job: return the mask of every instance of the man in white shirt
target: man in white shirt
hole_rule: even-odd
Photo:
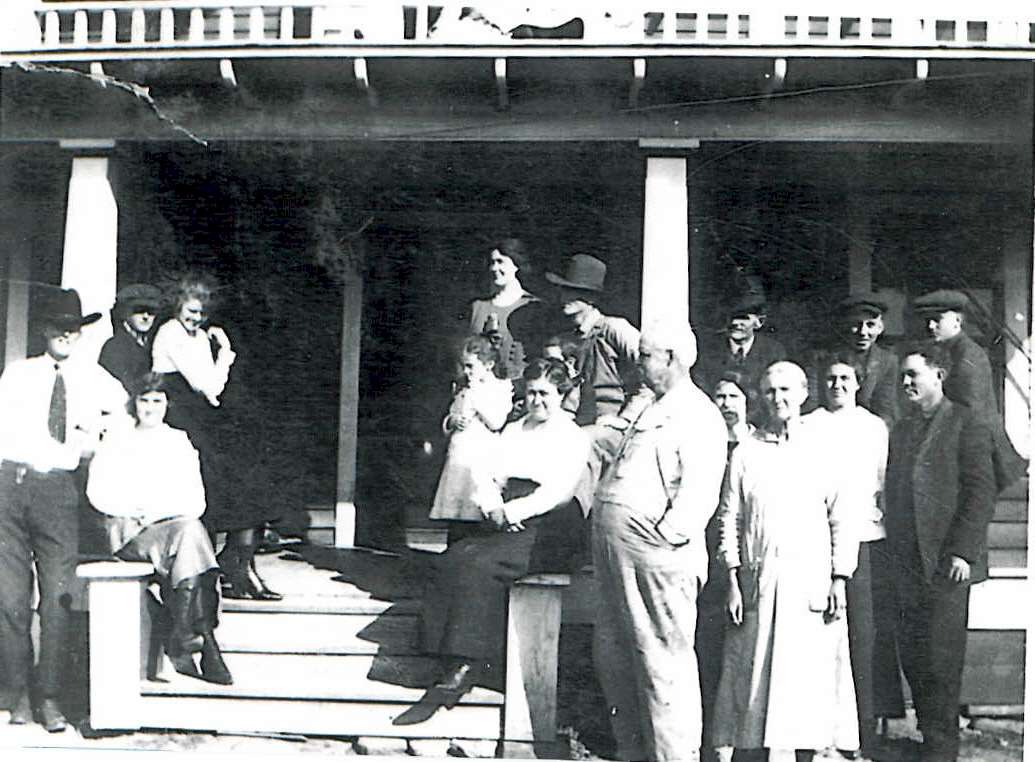
[[[884,481],[888,455],[889,432],[883,418],[856,405],[860,385],[852,356],[846,352],[826,355],[817,365],[825,395],[825,406],[805,416],[802,421],[817,428],[828,443],[829,452],[843,452],[844,477],[853,489],[852,505],[859,511],[855,525],[859,541],[859,559],[856,571],[847,584],[849,642],[856,697],[862,757],[871,758],[876,750],[877,740],[874,696],[899,689],[898,667],[894,649],[894,602],[884,589],[875,584],[873,567],[887,567],[886,535],[882,511]]]
[[[68,598],[72,588],[78,556],[78,519],[79,491],[73,474],[90,454],[105,429],[113,425],[128,425],[127,395],[120,382],[95,363],[71,359],[82,326],[98,320],[100,313],[83,316],[77,292],[47,287],[34,304],[47,345],[43,354],[9,364],[0,377],[0,670],[11,693],[11,724],[27,724],[34,718],[28,690],[33,655],[29,638],[34,559],[39,582],[40,650],[36,676],[39,700],[37,708],[41,724],[50,732],[61,732],[67,725],[58,703],[68,627]]]
[[[595,632],[596,669],[609,707],[619,759],[663,761],[697,758],[702,736],[702,710],[694,642],[697,595],[708,571],[704,529],[715,511],[725,467],[727,434],[722,416],[708,397],[693,382],[688,374],[697,357],[696,338],[688,324],[649,326],[640,337],[638,362],[642,378],[657,398],[624,431],[614,459],[597,486],[593,511],[593,556],[600,597]]]

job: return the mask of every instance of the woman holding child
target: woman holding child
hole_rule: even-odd
[[[452,705],[478,681],[501,669],[507,594],[510,583],[528,573],[535,563],[537,533],[546,514],[569,503],[574,487],[588,456],[589,444],[585,434],[561,408],[561,402],[571,383],[564,362],[537,358],[524,369],[526,415],[503,428],[490,471],[493,489],[470,493],[483,518],[469,536],[451,546],[439,559],[436,578],[429,584],[422,611],[421,643],[424,651],[442,659],[442,676],[433,689],[443,704]]]

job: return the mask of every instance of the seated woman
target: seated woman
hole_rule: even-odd
[[[93,506],[105,516],[111,552],[123,560],[151,562],[162,580],[162,599],[172,621],[167,652],[177,672],[221,684],[231,684],[232,677],[224,662],[213,632],[218,623],[218,566],[209,536],[199,519],[206,506],[198,454],[184,431],[169,427],[164,421],[169,403],[161,374],[148,373],[133,384],[130,411],[137,423],[133,429],[106,437],[91,462],[86,493]],[[200,651],[200,673],[192,655]]]
[[[499,488],[475,497],[485,517],[479,532],[451,546],[439,559],[438,573],[425,594],[421,619],[422,650],[443,660],[443,676],[434,689],[445,706],[451,706],[480,679],[502,666],[507,599],[510,583],[530,572],[537,537],[549,512],[567,508],[590,448],[585,434],[560,407],[571,381],[563,361],[536,359],[524,370],[526,415],[503,428],[494,478]]]

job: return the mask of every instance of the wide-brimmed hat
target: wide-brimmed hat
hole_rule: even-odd
[[[149,307],[156,309],[161,305],[162,294],[159,288],[149,284],[136,283],[125,286],[117,292],[115,304],[128,312],[132,312],[132,308]]]
[[[873,292],[861,292],[850,295],[839,302],[837,308],[838,313],[849,319],[866,319],[873,318],[883,315],[888,309],[888,304],[883,298]]]
[[[38,291],[35,298],[34,310],[36,318],[39,322],[64,328],[79,328],[97,321],[101,316],[101,312],[95,312],[84,316],[79,295],[74,289],[54,288],[50,287]]]
[[[583,254],[578,254],[573,256],[569,262],[565,277],[560,276],[552,272],[546,272],[545,277],[548,282],[568,289],[598,292],[603,290],[607,268],[604,262],[592,256]]]
[[[969,304],[969,299],[964,293],[954,290],[941,289],[926,294],[916,299],[914,303],[914,310],[919,314],[936,314],[948,311],[964,312]]]

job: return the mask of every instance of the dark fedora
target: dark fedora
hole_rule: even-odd
[[[134,283],[126,286],[118,291],[116,298],[116,305],[123,307],[132,312],[132,308],[150,307],[156,309],[161,305],[162,295],[161,290],[151,284]]]
[[[37,292],[34,305],[35,315],[39,322],[45,324],[67,329],[72,328],[78,328],[95,322],[101,318],[101,312],[96,312],[83,316],[79,294],[73,289],[48,287]]]
[[[765,294],[757,292],[750,292],[739,297],[729,308],[728,313],[729,317],[738,317],[752,314],[757,315],[765,315],[767,312],[767,306]]]
[[[598,292],[603,290],[607,268],[604,262],[592,256],[583,254],[575,254],[569,262],[565,277],[560,276],[552,272],[546,272],[545,277],[548,282],[568,289]]]

